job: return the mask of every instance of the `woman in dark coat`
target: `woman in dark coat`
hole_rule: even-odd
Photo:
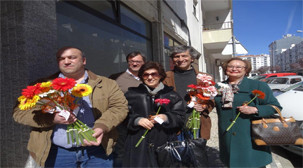
[[[274,105],[281,109],[281,107],[278,101],[273,95],[271,90],[266,83],[260,81],[248,79],[247,76],[251,70],[251,66],[250,62],[237,58],[232,58],[223,64],[223,69],[228,78],[223,84],[218,84],[218,89],[223,92],[215,98],[216,107],[218,115],[219,135],[220,159],[229,167],[263,167],[272,162],[271,152],[269,146],[257,146],[251,139],[251,119],[258,117],[265,117],[275,114],[275,109],[270,105]],[[257,98],[248,105],[243,105],[243,103],[248,102],[255,96],[252,93],[253,90],[259,90],[266,94],[264,99]],[[239,111],[241,112],[239,117],[229,131],[226,130],[235,118]]]
[[[184,107],[182,99],[177,93],[173,91],[173,88],[167,86],[162,83],[166,76],[164,69],[159,63],[153,62],[148,62],[141,67],[138,74],[143,83],[137,87],[131,88],[125,94],[129,104],[128,131],[127,139],[125,145],[125,157],[123,163],[123,167],[159,167],[157,162],[155,150],[157,147],[162,145],[172,138],[176,138],[176,133],[181,129],[184,124],[185,119],[184,112]],[[154,116],[160,106],[154,101],[157,99],[168,99],[171,101],[167,104],[162,104],[161,110],[157,116]],[[146,130],[147,128],[149,131],[138,147],[134,147]],[[161,124],[152,119],[155,117],[161,118],[164,122]]]

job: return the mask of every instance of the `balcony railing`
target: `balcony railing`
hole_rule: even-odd
[[[231,29],[232,27],[232,23],[230,20],[229,22],[225,22],[216,24],[207,24],[203,25],[203,30],[216,30]]]

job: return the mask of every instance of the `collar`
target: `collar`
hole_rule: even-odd
[[[127,73],[129,74],[134,78],[139,81],[141,79],[137,76],[136,76],[129,71],[129,69],[127,69],[126,72]]]
[[[88,74],[86,70],[85,71],[84,77],[83,80],[79,83],[83,84],[86,84],[88,81]],[[58,76],[58,77],[62,78],[66,78],[63,73],[60,72]]]
[[[164,85],[161,81],[158,86],[152,90],[146,85],[144,83],[144,85],[148,91],[151,95],[156,95],[160,90],[164,89]]]

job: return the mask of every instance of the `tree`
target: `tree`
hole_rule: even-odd
[[[277,65],[278,66],[274,66],[271,68],[271,72],[279,72],[281,69],[281,67]]]
[[[297,70],[301,68],[300,64],[298,63],[291,63],[290,66],[291,70]]]
[[[301,67],[302,69],[303,67],[303,57],[299,58],[297,61],[298,63]]]
[[[261,74],[263,74],[269,71],[270,67],[268,66],[264,66],[260,67],[257,71]]]

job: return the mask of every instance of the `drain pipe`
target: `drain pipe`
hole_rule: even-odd
[[[184,20],[184,19],[181,18],[174,10],[167,2],[168,1],[164,0],[163,1],[166,5],[173,13],[180,21],[181,25],[181,27],[185,27],[187,30],[188,34],[188,38],[189,46],[191,46],[191,41],[189,28],[188,27]]]

